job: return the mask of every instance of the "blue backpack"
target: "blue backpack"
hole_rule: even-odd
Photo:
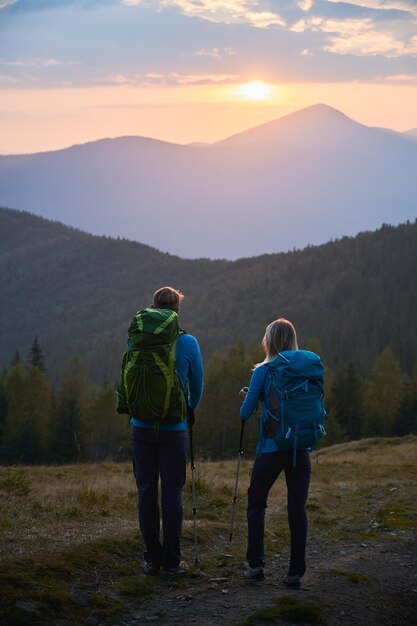
[[[280,450],[293,449],[293,467],[296,466],[296,450],[311,448],[316,445],[322,436],[326,434],[324,426],[326,413],[323,402],[324,380],[324,370],[320,357],[313,352],[302,350],[291,350],[282,352],[269,363],[269,388],[270,406],[264,426],[264,435],[273,437]]]

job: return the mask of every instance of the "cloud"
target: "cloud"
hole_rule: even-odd
[[[350,36],[341,36],[330,38],[330,44],[324,47],[325,51],[337,54],[349,54],[357,56],[371,56],[382,55],[391,58],[405,56],[417,56],[417,38],[413,38],[410,42],[406,44],[397,40],[391,35],[373,31],[355,33]]]
[[[191,56],[198,57],[208,57],[220,59],[221,58],[221,54],[219,48],[212,48],[210,49],[202,49],[198,50],[191,55]]]
[[[78,65],[82,62],[78,61],[62,61],[55,59],[51,58],[49,59],[37,59],[15,60],[6,60],[0,59],[0,65],[6,66],[17,67],[33,67],[44,68],[58,66],[63,66]]]
[[[4,74],[0,74],[0,83],[7,83],[15,85],[23,86],[27,87],[28,84],[38,86],[40,81],[39,77],[27,74],[20,77]]]
[[[82,10],[100,10],[107,5],[130,7],[136,8],[141,7],[159,12],[165,8],[176,8],[185,16],[198,18],[215,23],[246,23],[258,28],[268,28],[272,26],[285,26],[286,22],[277,12],[270,10],[270,2],[266,0],[0,0],[0,8],[14,7],[15,12],[33,12],[57,10],[63,8],[67,9],[73,7]],[[308,6],[312,5],[312,0],[299,0],[301,5]]]
[[[415,0],[346,0],[346,3],[356,6],[376,10],[396,10],[417,13],[417,4]],[[340,4],[341,0],[328,0],[328,2],[335,4]]]
[[[15,77],[7,75],[4,75],[0,74],[0,83],[17,84],[21,83],[21,81]]]
[[[172,86],[184,86],[218,84],[228,84],[236,82],[240,79],[240,75],[230,74],[182,74],[174,72],[165,73],[149,72],[145,74],[112,74],[107,76],[103,79],[96,79],[95,83],[105,83],[115,85],[132,84],[144,86],[153,86],[157,85]]]
[[[326,52],[340,55],[369,56],[383,55],[388,58],[417,55],[417,36],[409,38],[402,38],[399,33],[391,32],[389,24],[380,25],[376,26],[372,18],[368,17],[360,19],[353,18],[349,19],[329,19],[318,17],[299,20],[290,29],[296,33],[302,33],[306,31],[321,32],[327,34],[327,41],[321,48]]]
[[[248,11],[243,13],[243,21],[247,22],[253,26],[259,28],[267,28],[271,26],[285,26],[287,22],[278,15],[278,14],[270,12],[260,12]]]
[[[100,83],[105,82],[113,85],[132,84],[136,84],[140,82],[137,76],[130,76],[123,74],[112,74],[107,76],[103,79],[96,79],[95,82]]]
[[[10,8],[11,11],[15,13],[26,13],[58,10],[63,8],[66,9],[73,7],[77,7],[83,10],[99,9],[103,7],[103,5],[113,5],[117,4],[118,0],[0,0],[0,9]]]
[[[236,50],[230,48],[224,48],[222,49],[218,48],[204,49],[200,49],[191,54],[192,57],[207,57],[219,59],[223,58],[225,56],[232,56],[236,55]]]
[[[400,84],[411,84],[415,85],[417,82],[417,73],[411,74],[403,74],[399,74],[383,77],[377,77],[377,81],[378,80],[391,83]]]
[[[417,6],[405,0],[354,0],[338,3],[332,0],[190,0],[51,0],[19,0],[1,12],[0,73],[12,76],[31,87],[34,74],[43,87],[54,87],[68,81],[75,85],[159,85],[217,84],[245,77],[248,81],[257,78],[276,82],[362,80],[376,80],[376,76],[413,73],[416,67],[416,19],[412,13],[386,10],[374,11],[376,7],[392,8]]]
[[[173,72],[167,75],[167,77],[163,79],[168,80],[171,84],[186,85],[184,86],[191,85],[218,84],[229,84],[239,80],[240,76],[235,74],[184,74],[184,75]]]
[[[158,10],[172,7],[176,8],[183,14],[189,17],[194,17],[215,23],[245,23],[257,28],[268,28],[272,26],[286,26],[286,21],[278,13],[268,10],[270,8],[269,3],[264,0],[153,0],[147,0],[147,6],[152,6]],[[140,0],[121,0],[123,4],[133,6],[139,4]],[[312,0],[302,0],[309,3]],[[261,10],[264,5],[265,10]]]
[[[325,51],[336,54],[349,54],[357,56],[372,56],[381,55],[391,58],[405,56],[417,56],[417,36],[405,41],[401,40],[392,33],[376,30],[374,23],[369,17],[363,20],[345,20],[341,22],[337,20],[329,20],[323,23],[321,29],[325,32],[336,32],[337,34],[329,37],[329,44],[324,46]]]
[[[298,7],[303,11],[308,11],[312,8],[313,4],[313,0],[299,0],[298,3]]]
[[[303,33],[307,31],[318,32],[322,31],[326,33],[325,27],[326,23],[331,21],[336,23],[340,22],[341,27],[347,20],[327,20],[324,18],[316,16],[312,16],[312,17],[305,19],[304,18],[294,23],[290,28],[291,32],[299,33]]]

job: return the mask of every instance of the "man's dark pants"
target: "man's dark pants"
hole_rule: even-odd
[[[187,431],[177,432],[138,428],[132,426],[132,445],[134,471],[138,492],[139,523],[145,546],[144,556],[146,561],[157,567],[161,565],[166,568],[177,568],[181,559],[181,551],[180,544],[183,514],[182,499],[182,491],[186,476],[187,444]],[[162,544],[160,540],[160,518],[158,492],[158,482],[161,477],[162,532]]]
[[[248,507],[247,512],[248,536],[247,560],[251,568],[264,566],[264,524],[268,493],[280,474],[284,469],[287,486],[287,504],[288,518],[291,536],[291,554],[288,574],[302,576],[306,570],[305,559],[305,551],[308,525],[305,505],[307,500],[311,469],[311,464],[308,450],[297,450],[296,468],[293,468],[293,451],[287,451],[265,453],[256,458],[251,475],[251,480],[248,492]]]

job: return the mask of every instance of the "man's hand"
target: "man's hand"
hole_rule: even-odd
[[[187,403],[187,421],[189,425],[193,426],[195,422],[195,416],[194,409],[192,409]]]

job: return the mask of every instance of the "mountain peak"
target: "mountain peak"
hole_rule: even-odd
[[[296,111],[279,119],[284,119],[293,116],[313,116],[325,118],[335,118],[349,120],[353,122],[349,117],[339,110],[329,105],[322,103],[318,103]]]
[[[279,118],[232,136],[220,142],[222,144],[239,144],[271,142],[305,148],[322,149],[338,149],[344,145],[348,146],[362,140],[363,135],[374,130],[355,121],[337,109],[322,103],[318,103],[299,110]]]
[[[293,113],[288,115],[298,114],[302,114],[307,112],[314,111],[326,113],[335,113],[344,116],[342,112],[334,107],[325,103],[315,103],[317,104],[310,105],[301,109],[299,109]]]

